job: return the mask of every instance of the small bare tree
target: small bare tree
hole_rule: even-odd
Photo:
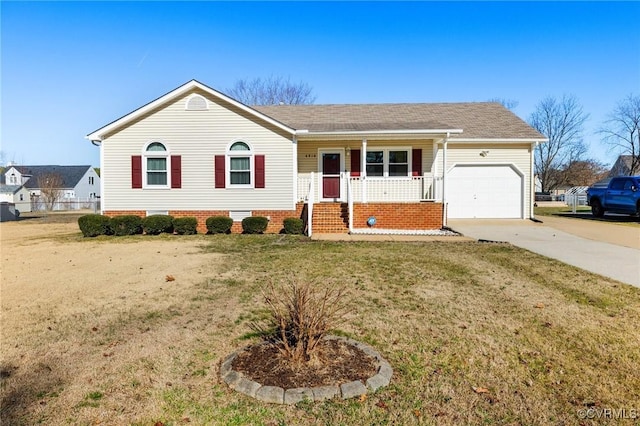
[[[535,172],[540,180],[543,192],[553,189],[559,184],[556,177],[555,172],[578,160],[586,153],[587,149],[582,139],[583,124],[589,116],[583,110],[575,96],[564,95],[560,100],[550,96],[545,98],[539,103],[529,119],[529,124],[548,138],[548,142],[539,144],[535,152]]]
[[[256,78],[252,80],[242,79],[237,81],[234,86],[225,91],[228,95],[241,102],[248,105],[277,105],[282,104],[291,105],[314,104],[316,97],[313,93],[313,89],[306,83],[301,82],[297,83],[292,83],[289,78],[277,77],[272,76],[265,79],[260,78]]]
[[[285,356],[295,363],[307,362],[311,359],[311,355],[325,335],[341,321],[347,310],[344,287],[339,287],[323,284],[298,283],[292,278],[286,285],[276,286],[271,282],[263,291],[264,299],[268,307],[270,316],[265,324],[255,322],[250,325],[254,331],[263,336],[271,343]]]
[[[629,171],[629,175],[633,175],[640,172],[640,95],[630,95],[618,103],[611,114],[609,114],[609,118],[598,131],[603,137],[603,141],[621,153],[631,156],[631,163]]]
[[[40,196],[46,210],[51,211],[63,196],[63,180],[61,175],[57,173],[46,173],[38,176],[38,185],[40,189]]]

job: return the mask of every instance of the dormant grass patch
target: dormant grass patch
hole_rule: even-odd
[[[236,235],[81,238],[76,224],[25,222],[0,225],[2,244],[0,395],[2,424],[166,424],[590,424],[577,415],[583,409],[636,409],[640,396],[640,333],[640,290],[504,244],[427,242],[423,243],[321,242],[300,237],[268,235]],[[351,308],[336,333],[367,342],[380,351],[395,369],[390,386],[364,398],[282,406],[267,405],[229,390],[218,378],[218,364],[228,353],[257,340],[249,325],[267,316],[261,290],[266,283],[292,277],[319,284],[340,281],[352,299]]]

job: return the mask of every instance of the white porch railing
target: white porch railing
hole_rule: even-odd
[[[377,178],[348,177],[352,196],[354,202],[413,202],[441,200],[442,188],[442,178],[429,175],[421,177],[399,177]],[[316,194],[320,193],[320,175],[316,180],[313,173],[298,174],[298,189],[297,200],[308,202],[311,190]]]
[[[363,179],[359,177],[353,177],[349,178],[354,202],[362,202],[364,199],[367,202],[409,202],[432,201],[437,199],[437,190],[432,176],[426,176],[422,177],[412,177],[408,178],[400,177],[378,178],[366,178],[366,186]],[[366,194],[363,193],[366,187]]]

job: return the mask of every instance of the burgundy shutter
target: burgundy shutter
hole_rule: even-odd
[[[181,156],[175,155],[171,157],[171,188],[181,188]]]
[[[412,152],[412,176],[422,176],[422,149],[413,149]]]
[[[225,155],[216,155],[214,163],[215,179],[215,188],[225,188]]]
[[[355,149],[351,150],[351,176],[355,177],[360,176],[361,160],[361,150],[358,150]]]
[[[142,156],[131,156],[131,182],[132,188],[142,188]]]
[[[255,158],[255,183],[254,188],[265,188],[265,155],[255,155],[254,160]]]

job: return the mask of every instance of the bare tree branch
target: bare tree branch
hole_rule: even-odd
[[[631,175],[640,172],[640,96],[631,94],[618,103],[603,125],[598,131],[603,137],[602,141],[618,151],[622,154],[631,156],[631,165],[628,173]]]
[[[297,83],[292,83],[288,77],[286,79],[280,76],[276,77],[271,76],[265,79],[260,78],[256,78],[252,80],[242,79],[237,81],[234,86],[226,90],[227,94],[237,100],[247,105],[275,105],[284,104],[288,105],[311,104],[315,102],[316,96],[312,93],[313,89],[306,83],[301,82]]]
[[[519,102],[515,100],[511,99],[502,98],[496,97],[497,98],[492,98],[488,99],[488,102],[494,102],[499,103],[509,110],[514,110],[519,104]]]
[[[62,198],[63,190],[63,180],[61,175],[56,173],[46,173],[38,176],[38,185],[45,208],[50,211],[54,209],[56,203]]]
[[[548,138],[548,142],[539,144],[535,152],[535,172],[540,180],[543,192],[554,188],[561,183],[556,171],[560,170],[583,157],[587,150],[582,138],[583,125],[589,116],[583,110],[576,97],[571,95],[565,95],[560,99],[550,96],[545,98],[539,103],[529,119],[529,124]]]

